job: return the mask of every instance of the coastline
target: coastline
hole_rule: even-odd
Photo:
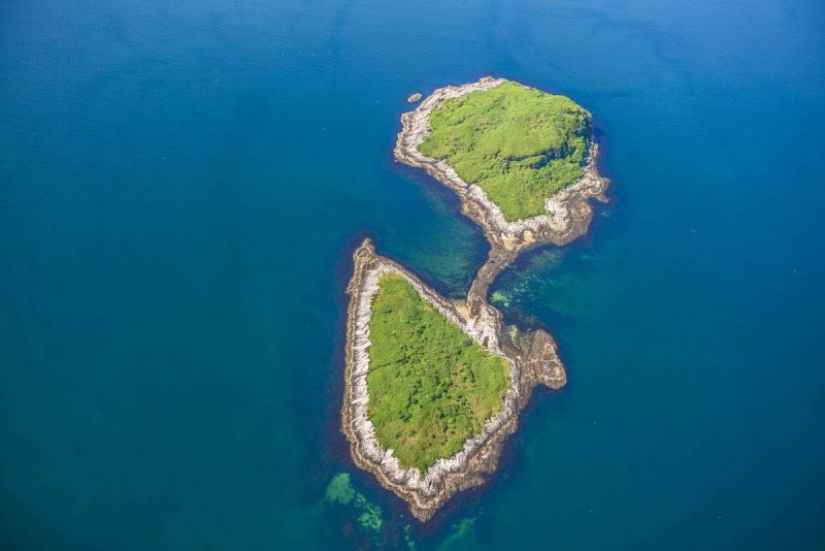
[[[567,373],[558,355],[556,341],[544,330],[521,331],[514,326],[505,326],[501,312],[491,306],[487,299],[489,288],[501,272],[525,250],[547,243],[562,246],[587,233],[594,211],[587,200],[593,198],[606,203],[605,191],[610,182],[596,171],[598,148],[594,140],[582,179],[544,200],[547,214],[521,220],[506,221],[500,209],[478,185],[465,183],[446,162],[423,156],[417,148],[428,136],[430,114],[443,100],[498,86],[508,80],[485,77],[474,83],[437,89],[413,110],[402,115],[402,126],[394,151],[397,161],[422,169],[458,194],[464,214],[480,226],[491,247],[487,259],[474,278],[465,301],[451,301],[443,298],[400,264],[377,254],[370,239],[366,239],[353,253],[353,275],[347,287],[349,299],[346,328],[344,394],[341,412],[342,430],[350,443],[351,456],[358,467],[373,474],[381,485],[408,503],[413,516],[423,522],[429,520],[441,506],[459,492],[482,484],[498,467],[505,441],[517,430],[519,414],[528,404],[533,389],[540,383],[557,390],[567,384]],[[374,428],[367,414],[368,392],[366,378],[369,368],[369,326],[372,302],[381,276],[390,273],[400,275],[410,282],[421,297],[489,352],[503,357],[510,362],[510,386],[505,390],[502,408],[486,421],[482,433],[465,441],[462,450],[448,458],[438,459],[422,477],[417,469],[404,469],[392,454],[378,443]]]
[[[430,131],[429,121],[431,112],[444,100],[463,96],[475,91],[488,90],[510,81],[502,78],[483,77],[478,81],[458,86],[449,86],[437,89],[420,103],[417,108],[401,115],[402,129],[398,135],[394,155],[397,160],[410,166],[423,169],[441,183],[457,193],[462,205],[462,212],[481,227],[492,246],[517,253],[525,249],[547,243],[562,246],[587,233],[594,212],[587,201],[592,198],[603,202],[607,201],[604,193],[609,185],[609,180],[598,173],[597,162],[599,152],[598,145],[593,141],[583,176],[578,182],[564,188],[545,200],[547,214],[508,222],[498,206],[490,200],[485,191],[477,185],[464,182],[446,161],[433,159],[422,154],[418,148],[426,139]]]
[[[557,352],[555,341],[546,331],[520,332],[504,325],[502,313],[484,301],[472,309],[443,298],[400,264],[376,254],[371,241],[367,239],[353,254],[354,270],[347,291],[350,297],[346,330],[346,344],[344,396],[342,407],[342,430],[350,442],[353,461],[361,468],[374,474],[379,483],[409,503],[412,514],[422,522],[431,519],[438,508],[457,493],[484,483],[487,476],[497,469],[505,440],[517,429],[519,412],[527,405],[533,388],[540,383],[557,390],[566,384],[566,373]],[[366,377],[369,367],[369,324],[372,302],[380,277],[390,273],[400,275],[409,281],[423,299],[491,353],[505,357],[510,363],[510,385],[505,392],[502,408],[486,421],[482,433],[466,441],[461,451],[451,457],[439,459],[422,477],[418,470],[402,468],[390,450],[383,449],[378,442],[372,424],[367,415],[368,395]]]

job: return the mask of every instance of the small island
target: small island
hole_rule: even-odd
[[[415,110],[402,115],[402,128],[395,147],[395,158],[411,166],[421,168],[459,195],[463,213],[481,226],[492,245],[515,252],[543,243],[564,245],[586,233],[593,216],[588,198],[605,201],[604,194],[609,182],[597,172],[598,145],[593,138],[592,115],[568,98],[543,92],[505,79],[486,77],[474,83],[438,89],[418,105]]]
[[[459,195],[463,213],[481,226],[491,246],[487,261],[478,271],[465,300],[451,301],[443,298],[400,264],[377,254],[371,240],[365,240],[354,253],[347,324],[342,430],[349,440],[355,465],[374,474],[381,484],[409,503],[413,515],[421,521],[429,520],[440,506],[459,492],[481,484],[497,469],[505,439],[517,429],[519,414],[527,404],[534,387],[541,384],[557,390],[566,384],[567,376],[552,335],[542,330],[525,330],[504,324],[502,313],[488,303],[489,285],[523,251],[547,242],[562,246],[587,232],[593,213],[588,199],[603,200],[608,181],[596,172],[597,149],[590,114],[571,100],[502,79],[486,77],[475,83],[438,89],[403,118],[394,154],[399,161],[423,169]]]
[[[443,298],[400,264],[377,254],[369,238],[354,252],[354,273],[347,289],[350,299],[348,310],[342,428],[352,445],[352,457],[358,466],[374,474],[381,484],[409,503],[413,516],[423,521],[430,519],[438,508],[456,493],[480,484],[496,469],[505,439],[516,430],[520,411],[527,405],[532,390],[538,383],[560,389],[566,382],[566,374],[551,335],[541,330],[523,332],[513,326],[505,326],[501,312],[482,300],[472,306]]]

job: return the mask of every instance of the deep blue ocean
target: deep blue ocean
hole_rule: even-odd
[[[6,0],[0,3],[0,547],[4,550],[559,549],[825,549],[825,359],[825,5],[819,0],[628,0],[479,0],[392,2],[373,0],[86,0]],[[557,336],[571,383],[560,392],[538,391],[493,483],[458,498],[423,528],[401,502],[352,465],[339,425],[344,321],[351,252],[365,235],[450,297],[464,295],[488,248],[480,231],[459,213],[456,198],[429,178],[392,160],[392,149],[408,95],[490,74],[567,95],[594,113],[603,146],[602,169],[614,182],[590,234],[564,249],[544,248],[522,257],[493,287],[494,300],[514,322],[547,327]]]

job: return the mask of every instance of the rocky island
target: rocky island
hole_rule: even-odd
[[[379,483],[409,503],[413,515],[423,522],[456,493],[483,483],[497,467],[505,439],[516,430],[520,413],[538,383],[556,389],[566,385],[567,377],[552,336],[544,330],[525,331],[503,323],[503,314],[487,302],[489,286],[522,250],[545,243],[565,244],[587,232],[593,213],[587,199],[603,199],[608,182],[596,170],[597,151],[590,114],[567,98],[549,94],[505,80],[486,77],[472,84],[438,89],[411,112],[404,113],[395,151],[397,160],[424,170],[460,195],[462,212],[482,227],[491,247],[486,263],[479,269],[465,301],[451,301],[443,298],[400,264],[377,254],[369,238],[353,253],[353,275],[346,292],[350,295],[347,322],[342,430],[350,441],[354,463],[375,475]]]
[[[596,164],[598,146],[593,138],[591,114],[566,97],[546,93],[505,79],[485,77],[475,83],[438,89],[412,111],[402,115],[402,128],[395,147],[395,158],[411,166],[421,168],[459,195],[463,213],[480,225],[493,246],[516,252],[543,243],[566,244],[587,232],[593,211],[587,201],[590,197],[602,200],[609,181],[597,173]]]

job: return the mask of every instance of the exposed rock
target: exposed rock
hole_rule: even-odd
[[[408,103],[414,103],[418,101],[422,98],[422,94],[420,93],[414,93],[407,98]]]

